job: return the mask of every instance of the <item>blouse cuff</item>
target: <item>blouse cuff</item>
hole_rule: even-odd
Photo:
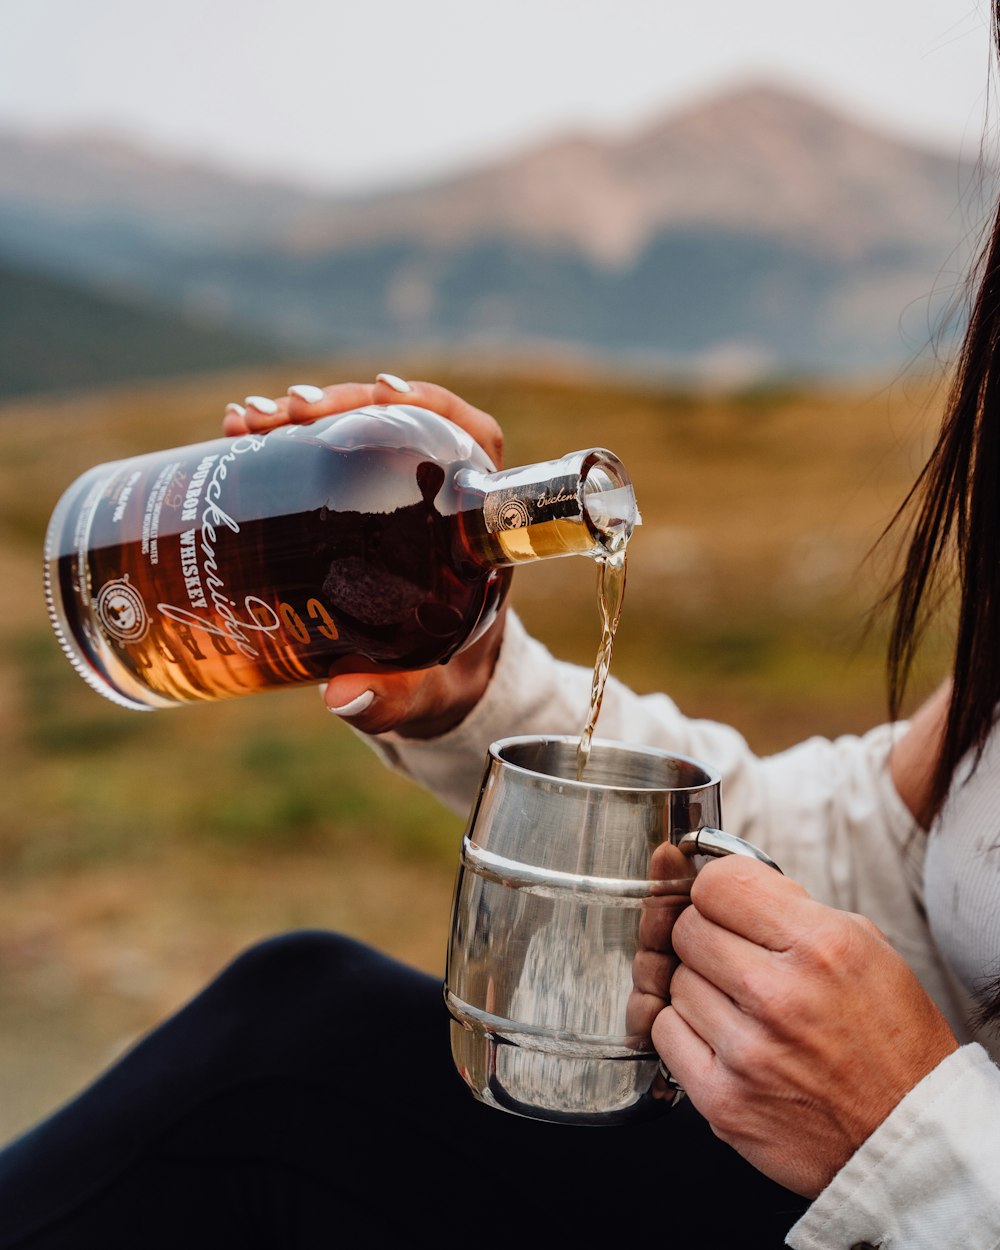
[[[962,1246],[963,1250],[994,1250],[1000,1242],[1000,1072],[980,1045],[971,1043],[954,1052],[912,1089],[844,1166],[789,1233],[786,1243],[796,1250],[848,1250],[863,1246],[902,1250],[939,1250],[943,1246]]]
[[[429,739],[408,738],[394,732],[363,738],[387,766],[426,787],[454,812],[465,816],[474,801],[485,766],[487,745],[498,736],[518,732],[517,725],[527,719],[525,708],[525,690],[532,690],[533,678],[540,680],[547,667],[537,652],[545,650],[527,632],[514,612],[509,611],[505,622],[503,639],[493,674],[485,693],[460,724],[445,733]]]

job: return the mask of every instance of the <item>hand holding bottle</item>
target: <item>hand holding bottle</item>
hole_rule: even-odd
[[[53,629],[70,662],[92,688],[123,707],[143,711],[332,679],[328,704],[369,733],[397,728],[415,736],[434,736],[458,723],[481,696],[496,657],[500,633],[492,633],[516,565],[560,556],[621,557],[638,515],[629,474],[613,452],[591,447],[510,469],[498,468],[502,447],[497,423],[442,388],[382,375],[373,385],[295,386],[281,402],[258,396],[227,409],[224,438],[94,465],[68,486],[53,509],[45,539],[45,592]],[[466,659],[438,680],[411,676],[447,664],[467,650]],[[375,680],[390,671],[406,675],[386,686]],[[411,403],[378,403],[380,390]]]
[[[377,734],[393,730],[412,738],[434,737],[457,725],[477,703],[487,687],[501,646],[505,608],[501,608],[498,619],[481,638],[452,658],[448,664],[411,672],[390,671],[374,664],[359,673],[356,660],[348,665],[350,671],[338,672],[335,664],[323,691],[326,706],[363,733]],[[223,419],[223,432],[228,436],[262,432],[286,423],[304,423],[371,404],[407,403],[429,409],[454,422],[475,438],[499,469],[503,461],[503,435],[497,421],[447,389],[428,382],[407,382],[388,374],[380,374],[374,383],[345,382],[321,388],[309,385],[292,386],[283,398],[248,397],[244,405],[230,404]]]
[[[495,419],[442,386],[422,381],[410,382],[382,372],[373,383],[346,382],[323,387],[302,384],[290,387],[286,396],[274,398],[251,396],[242,404],[229,404],[223,422],[223,433],[228,436],[250,432],[259,433],[284,424],[309,422],[371,404],[405,403],[425,408],[455,423],[475,439],[498,468],[503,468],[503,433]]]

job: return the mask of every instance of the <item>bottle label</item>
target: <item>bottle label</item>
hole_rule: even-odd
[[[129,569],[94,587],[93,607],[104,631],[118,643],[139,643],[149,630],[152,612],[189,629],[220,637],[248,658],[257,658],[254,636],[280,629],[281,623],[275,612],[257,596],[245,596],[240,603],[231,596],[219,552],[224,545],[237,539],[242,529],[226,500],[228,479],[239,458],[258,454],[265,448],[265,439],[251,434],[231,441],[224,449],[208,451],[193,463],[171,458],[164,464],[155,456],[143,461],[144,473],[130,462],[116,468],[86,500],[77,528],[83,525],[87,534],[77,536],[77,557],[86,572],[81,585],[91,584],[100,551],[116,551],[120,567]],[[147,604],[140,588],[183,595]],[[164,576],[151,580],[152,570],[166,560]]]
[[[353,655],[398,668],[423,668],[450,658],[477,625],[493,619],[510,579],[452,570],[465,535],[458,516],[440,511],[427,479],[428,453],[363,436],[372,419],[347,414],[347,448],[325,441],[320,423],[166,451],[98,467],[77,482],[59,503],[46,540],[47,590],[53,623],[73,663],[92,685],[132,706],[164,706],[184,700],[217,698],[325,678],[334,662]]]
[[[581,514],[579,498],[579,474],[572,474],[544,482],[498,488],[487,493],[484,502],[484,521],[487,532],[493,534],[527,528],[550,521],[579,518]]]
[[[181,529],[178,538],[179,567],[188,602],[185,606],[161,601],[156,606],[162,615],[180,624],[224,638],[248,659],[257,658],[258,651],[252,640],[258,633],[279,631],[282,622],[274,610],[257,595],[246,595],[242,606],[230,596],[218,553],[219,545],[240,534],[241,526],[223,504],[226,479],[239,457],[260,452],[265,446],[265,439],[251,435],[236,439],[225,453],[209,453],[200,458],[187,484],[179,516]],[[215,620],[199,615],[207,609]]]

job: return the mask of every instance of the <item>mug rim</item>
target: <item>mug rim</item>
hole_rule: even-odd
[[[592,791],[606,790],[618,793],[655,794],[681,794],[698,792],[721,784],[721,772],[697,758],[663,748],[617,739],[593,738],[590,749],[610,749],[635,755],[642,755],[662,761],[674,761],[694,767],[700,771],[704,779],[690,785],[646,785],[630,783],[601,782],[545,772],[508,759],[502,753],[506,748],[530,744],[557,744],[561,746],[576,746],[580,740],[579,735],[565,734],[522,734],[505,736],[490,743],[488,753],[490,760],[521,774]]]

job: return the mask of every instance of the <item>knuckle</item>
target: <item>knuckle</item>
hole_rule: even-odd
[[[739,855],[726,855],[709,861],[699,869],[691,884],[690,898],[695,907],[702,908],[709,912],[733,907],[742,909],[753,902],[759,889],[758,865],[753,861]]]
[[[748,969],[742,973],[736,998],[746,1013],[764,1022],[771,1023],[786,1018],[792,1009],[792,992],[785,978],[772,972],[765,973],[756,969]]]
[[[736,1149],[743,1137],[738,1130],[734,1119],[728,1120],[724,1123],[714,1116],[706,1115],[711,1130],[715,1137],[731,1148]]]
[[[866,916],[851,913],[850,919],[860,936],[869,941],[874,941],[882,945],[887,945],[888,941],[882,931]]]
[[[801,942],[800,948],[807,961],[820,972],[828,976],[835,976],[845,969],[867,960],[872,940],[884,941],[876,927],[862,917],[845,914],[839,915],[815,927]]]
[[[731,1081],[717,1080],[699,1097],[698,1109],[708,1122],[715,1136],[727,1144],[732,1146],[739,1139],[741,1123],[743,1118],[741,1104]]]
[[[727,1059],[734,1070],[743,1075],[759,1080],[772,1070],[775,1062],[775,1054],[774,1045],[770,1037],[754,1033],[750,1033],[743,1036]]]

